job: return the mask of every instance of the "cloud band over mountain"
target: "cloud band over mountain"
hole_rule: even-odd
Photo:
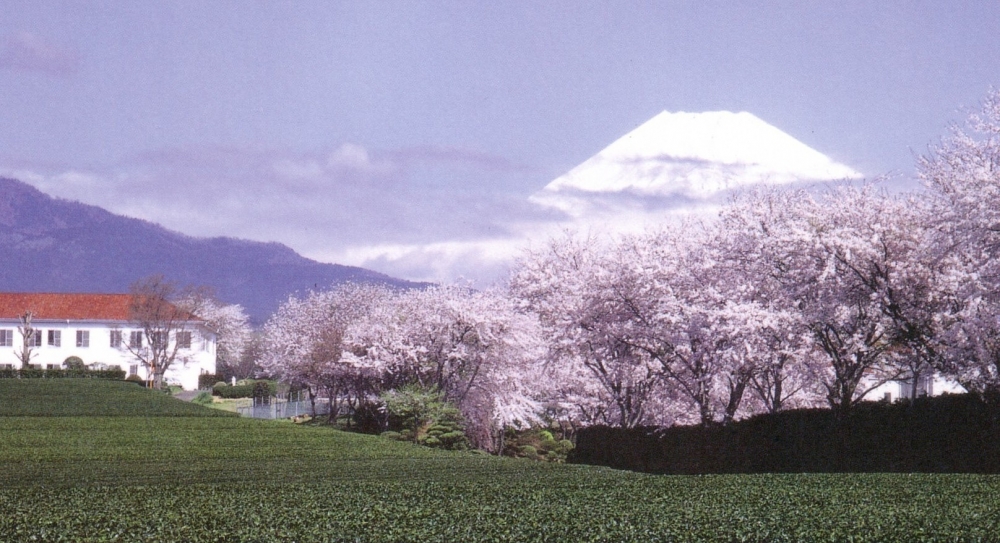
[[[166,149],[135,156],[103,171],[60,171],[31,166],[0,169],[0,173],[26,181],[49,194],[103,207],[120,214],[151,220],[193,236],[228,236],[285,243],[310,258],[373,269],[405,279],[443,281],[464,277],[483,284],[502,276],[506,263],[530,240],[542,240],[564,229],[630,230],[677,215],[713,210],[734,192],[758,184],[785,185],[856,179],[862,174],[834,161],[747,112],[673,113],[663,112],[539,190],[522,189],[541,174],[531,167],[478,151],[430,146],[375,151],[349,142],[325,151],[306,153],[268,149],[204,147]]]

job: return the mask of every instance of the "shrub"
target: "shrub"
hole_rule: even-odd
[[[427,389],[414,385],[408,385],[383,394],[382,399],[385,404],[389,428],[400,432],[402,439],[430,447],[455,450],[464,450],[469,448],[469,442],[464,432],[464,423],[460,411],[453,405],[445,400],[443,394],[433,389]]]
[[[574,447],[572,441],[564,438],[562,433],[557,429],[547,429],[531,428],[520,431],[509,427],[505,433],[505,442],[502,455],[529,458],[535,460],[554,462],[565,462],[568,454]]]
[[[260,400],[261,403],[266,404],[270,404],[270,400],[272,393],[271,387],[267,381],[258,381],[252,384],[252,397],[256,400]]]
[[[68,370],[80,369],[79,370],[85,369],[85,365],[83,361],[80,357],[74,356],[70,356],[65,359],[63,363],[63,367]]]
[[[91,370],[86,368],[62,369],[45,370],[37,367],[32,367],[27,369],[4,369],[0,370],[0,379],[19,379],[89,378],[111,380],[123,380],[125,377],[125,372],[119,368],[104,370]]]
[[[223,380],[219,374],[209,374],[200,374],[198,380],[198,390],[206,390],[212,388],[214,384]]]
[[[114,367],[103,370],[91,370],[87,373],[95,378],[111,380],[123,380],[127,377],[125,371],[119,367]]]
[[[22,369],[19,372],[19,377],[23,379],[37,379],[45,377],[45,370],[38,368],[30,367],[32,368]]]
[[[124,379],[127,382],[134,383],[140,386],[145,386],[145,382],[142,378],[137,375],[133,374]]]
[[[387,428],[388,420],[388,414],[384,406],[376,402],[363,401],[355,409],[353,415],[353,420],[355,425],[354,430],[360,433],[371,434],[378,434]]]
[[[209,405],[213,403],[213,398],[212,394],[206,391],[202,391],[196,396],[192,399],[192,403],[203,405]]]
[[[262,381],[241,381],[245,384],[238,384],[234,387],[221,382],[212,387],[212,394],[226,399],[245,398],[262,398],[266,401],[271,397],[271,392],[274,388],[272,381],[260,380]]]

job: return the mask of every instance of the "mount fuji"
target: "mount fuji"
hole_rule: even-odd
[[[571,230],[604,236],[636,233],[691,216],[706,217],[719,210],[734,193],[757,186],[820,188],[828,184],[863,178],[857,170],[834,161],[750,113],[721,111],[700,113],[662,112],[530,195],[520,213],[513,213],[499,226],[497,235],[377,248],[368,259],[344,259],[358,265],[372,267],[397,276],[432,276],[441,282],[464,277],[483,287],[504,277],[509,266],[524,248]]]
[[[607,218],[616,211],[637,211],[670,208],[685,211],[711,203],[717,204],[734,191],[758,185],[784,185],[861,179],[862,174],[847,166],[834,161],[750,113],[724,111],[697,113],[664,111],[616,141],[578,166],[554,180],[529,198],[536,204],[561,210],[574,219]]]

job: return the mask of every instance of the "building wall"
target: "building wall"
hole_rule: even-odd
[[[117,322],[62,321],[36,320],[32,324],[41,334],[41,345],[33,348],[33,355],[30,363],[45,369],[62,368],[65,360],[72,356],[80,357],[87,366],[102,365],[109,367],[120,367],[129,375],[135,374],[146,380],[150,377],[148,368],[144,368],[136,357],[125,348],[131,333],[137,330]],[[191,349],[181,348],[165,375],[166,382],[180,385],[187,390],[197,389],[199,374],[216,372],[216,335],[200,325],[182,329],[191,332]],[[11,346],[0,345],[0,367],[21,368],[18,355],[24,342],[16,321],[0,320],[0,331],[8,331],[12,339]],[[120,331],[123,343],[121,347],[111,346],[112,331]],[[86,332],[89,340],[87,345],[78,345],[77,331]],[[50,332],[58,332],[59,345],[50,344]]]
[[[937,396],[943,394],[959,394],[967,392],[962,386],[935,373],[927,379],[927,383],[920,383],[918,387],[917,396]],[[886,399],[894,401],[904,398],[909,398],[912,382],[905,383],[897,381],[890,381],[872,390],[865,395],[865,399],[875,401]]]

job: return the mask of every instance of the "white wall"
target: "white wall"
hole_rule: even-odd
[[[102,364],[123,369],[127,375],[134,373],[146,380],[149,376],[148,369],[143,367],[137,359],[123,347],[117,348],[111,346],[111,332],[117,330],[121,332],[123,343],[129,342],[129,333],[135,329],[113,322],[64,321],[47,321],[35,320],[32,325],[42,334],[42,346],[34,347],[31,363],[46,369],[50,367],[61,369],[66,358],[77,355],[87,365]],[[164,376],[168,383],[180,384],[186,390],[197,389],[199,374],[216,372],[216,339],[215,334],[201,327],[192,327],[184,330],[192,332],[191,349],[179,348],[177,357]],[[18,357],[23,341],[16,321],[0,320],[0,330],[13,330],[13,346],[0,346],[0,367],[6,364],[18,369],[21,365]],[[77,346],[77,331],[89,331],[89,346]],[[60,331],[60,346],[49,345],[49,331]]]
[[[895,401],[904,397],[903,392],[904,387],[902,383],[894,381],[883,384],[867,393],[864,398],[866,400],[876,401],[884,399],[888,393],[890,401]],[[961,394],[967,392],[962,386],[955,382],[935,374],[932,381],[930,395],[935,396],[943,394]],[[918,391],[918,396],[921,395]]]

